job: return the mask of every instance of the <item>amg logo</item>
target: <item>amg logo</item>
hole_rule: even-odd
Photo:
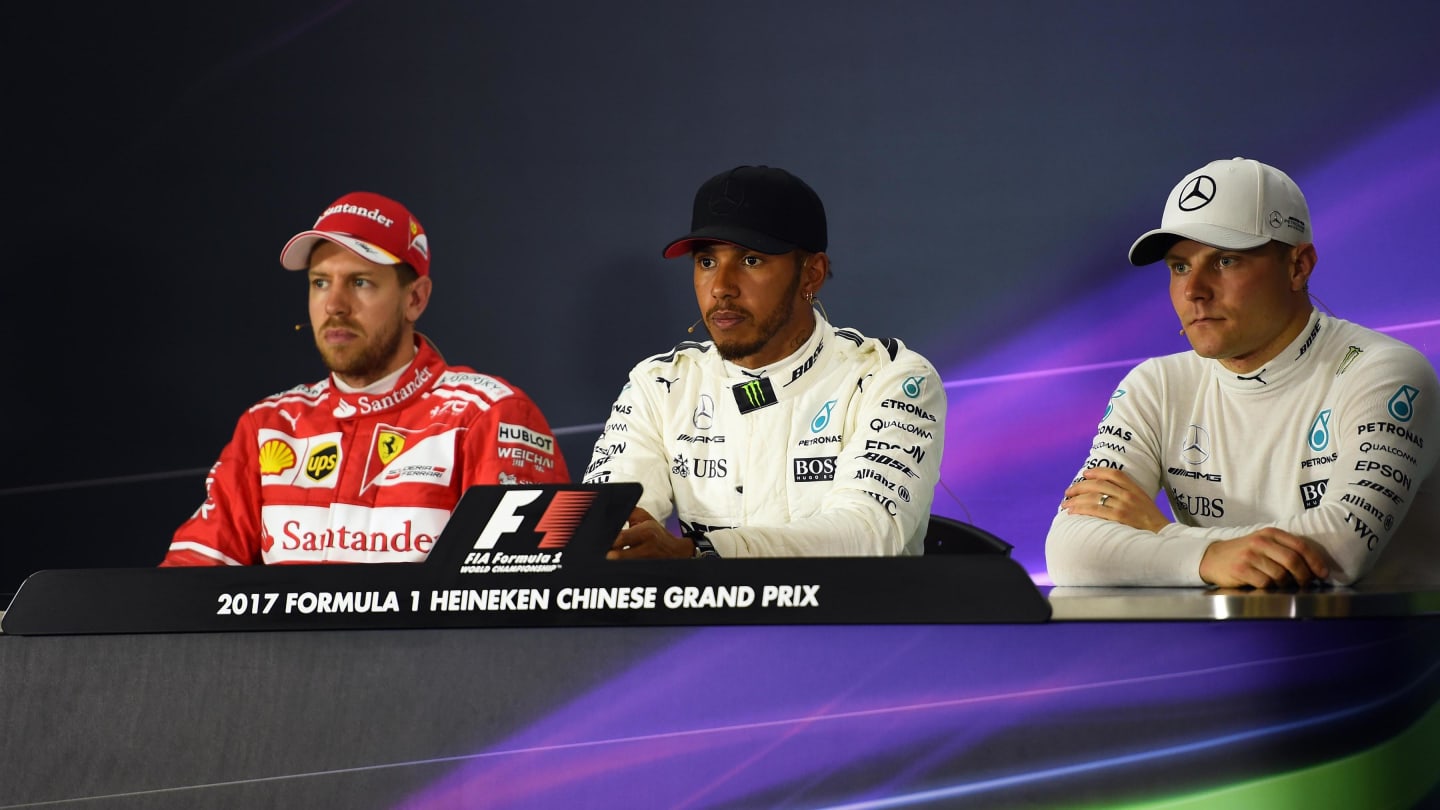
[[[1218,474],[1211,474],[1171,467],[1167,469],[1168,473],[1176,476],[1208,481],[1218,483],[1222,482],[1222,476]]]

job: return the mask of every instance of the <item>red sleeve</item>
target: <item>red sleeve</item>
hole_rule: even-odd
[[[194,514],[177,529],[161,566],[234,565],[260,564],[261,532],[259,485],[256,461],[256,431],[246,415],[240,419],[233,436],[208,474],[206,481],[206,498]]]
[[[565,461],[548,423],[539,409],[526,395],[515,389],[515,393],[494,403],[482,416],[466,438],[465,467],[461,490],[477,484],[524,483],[569,483],[570,478]]]

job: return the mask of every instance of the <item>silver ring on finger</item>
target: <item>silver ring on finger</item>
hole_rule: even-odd
[[[1108,500],[1109,500],[1110,496],[1109,494],[1101,494],[1099,497],[1099,507],[1105,507]]]

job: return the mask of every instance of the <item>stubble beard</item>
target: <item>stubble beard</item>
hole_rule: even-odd
[[[365,385],[378,379],[391,370],[388,366],[398,352],[401,340],[401,330],[393,323],[372,337],[365,336],[356,325],[332,320],[316,332],[316,345],[327,368],[348,383]],[[358,345],[353,344],[339,347],[329,346],[323,343],[320,336],[326,328],[348,328],[359,333]]]
[[[758,336],[751,341],[722,343],[718,337],[713,340],[720,358],[731,362],[755,355],[765,348],[772,339],[794,318],[794,301],[801,282],[801,274],[797,272],[777,307],[769,315],[766,319],[757,323]],[[711,312],[721,308],[718,304]],[[711,313],[706,312],[707,319]]]

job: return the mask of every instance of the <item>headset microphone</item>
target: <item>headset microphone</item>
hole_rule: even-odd
[[[296,331],[302,331],[304,327],[303,324],[295,324],[294,329]]]
[[[687,333],[694,333],[695,329],[699,325],[703,322],[703,317],[698,319],[687,329]]]

